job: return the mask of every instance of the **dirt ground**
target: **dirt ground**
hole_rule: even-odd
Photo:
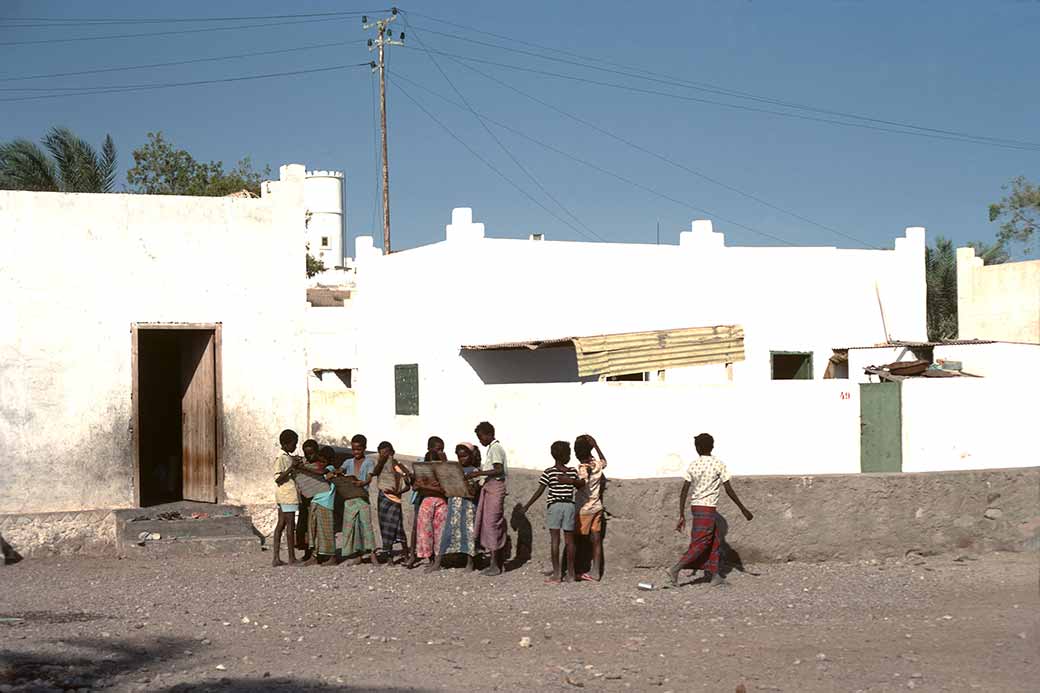
[[[893,562],[759,565],[731,575],[725,589],[696,582],[662,590],[660,570],[610,571],[602,583],[546,585],[538,565],[530,564],[496,579],[450,570],[431,575],[396,567],[271,568],[269,552],[236,556],[203,556],[163,561],[70,558],[30,560],[0,570],[0,691],[68,690],[231,691],[313,688],[392,691],[471,690],[737,691],[740,684],[748,691],[1028,691],[1040,680],[1038,555],[998,554],[979,557],[934,556]],[[656,584],[651,592],[636,589],[643,580]]]

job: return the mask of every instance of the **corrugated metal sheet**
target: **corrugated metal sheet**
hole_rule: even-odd
[[[608,376],[714,363],[729,363],[744,360],[744,334],[741,326],[723,326],[703,327],[574,338],[579,372],[579,377]]]
[[[744,360],[744,334],[741,325],[716,326],[578,337],[572,337],[462,346],[462,350],[507,350],[558,347],[574,343],[580,377],[619,375],[714,363],[730,363]]]

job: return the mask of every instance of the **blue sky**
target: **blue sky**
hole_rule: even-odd
[[[994,237],[986,209],[1013,175],[1040,179],[1040,152],[913,136],[781,116],[689,100],[702,99],[820,118],[836,117],[687,87],[675,80],[828,110],[993,138],[1039,142],[1040,90],[1036,90],[1036,37],[1040,35],[1040,2],[793,2],[561,3],[530,0],[522,3],[458,2],[400,4],[405,16],[394,25],[407,33],[405,48],[392,48],[390,93],[392,226],[395,249],[440,240],[452,206],[471,206],[493,236],[519,236],[542,231],[550,239],[600,238],[616,242],[654,242],[659,220],[662,242],[673,243],[693,218],[712,218],[731,244],[775,244],[774,236],[796,244],[888,247],[904,227],[920,225],[960,242]],[[377,3],[263,1],[151,3],[114,1],[85,3],[7,0],[0,8],[0,100],[56,93],[10,89],[134,85],[220,79],[360,63],[371,59],[357,17],[128,24],[11,22],[10,17],[139,19],[249,16],[377,9]],[[373,233],[377,170],[373,146],[372,75],[366,67],[200,86],[6,102],[0,110],[0,139],[41,137],[50,125],[66,125],[97,144],[109,132],[120,150],[121,180],[148,131],[159,131],[199,159],[232,162],[247,155],[262,166],[298,161],[310,167],[346,171],[349,253],[356,235]],[[50,79],[14,80],[10,77],[218,57],[353,41],[357,43],[228,60]],[[577,123],[467,68],[465,64],[725,185],[717,185]],[[419,44],[434,51],[542,72],[532,72],[434,54],[441,67],[475,111],[512,129],[486,125],[542,188],[523,172],[469,111],[446,102],[460,99]],[[402,88],[492,165],[555,213],[553,217],[484,165],[397,89]],[[221,27],[237,29],[90,41],[24,43],[20,42]],[[596,59],[598,67],[635,73],[626,76],[572,64],[583,60],[561,51]],[[591,168],[520,136],[515,131],[599,167]],[[551,50],[510,42],[482,31],[539,44]],[[481,30],[475,31],[437,22],[429,16]]]

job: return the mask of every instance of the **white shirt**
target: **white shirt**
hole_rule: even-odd
[[[723,483],[730,480],[730,475],[725,464],[714,456],[708,455],[699,457],[687,463],[683,473],[683,479],[691,484],[689,502],[691,506],[717,507],[720,490]]]

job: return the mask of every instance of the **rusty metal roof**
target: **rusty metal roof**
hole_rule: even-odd
[[[715,363],[730,363],[744,360],[744,334],[741,325],[714,326],[588,336],[581,336],[463,346],[462,350],[503,350],[534,349],[574,345],[580,377],[618,375],[663,369]]]

